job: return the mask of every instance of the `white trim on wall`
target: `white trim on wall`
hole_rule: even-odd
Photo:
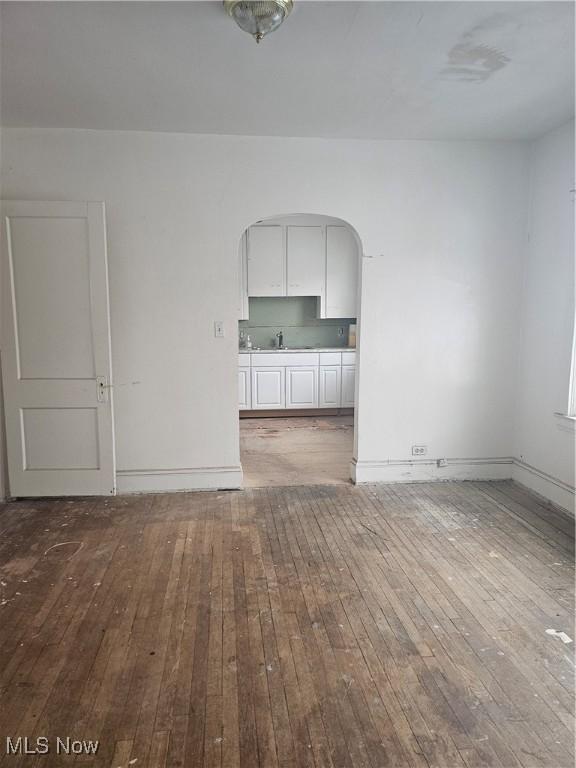
[[[522,485],[574,515],[576,498],[574,487],[547,473],[519,459],[515,459],[512,470],[512,479]]]
[[[243,481],[243,474],[241,465],[225,467],[209,467],[174,469],[122,470],[117,472],[117,493],[144,493],[186,491],[213,490],[219,489],[226,490],[241,489]]]
[[[512,475],[512,466],[514,461],[513,457],[490,457],[486,458],[451,458],[445,460],[446,466],[438,466],[437,459],[370,461],[353,461],[351,465],[351,475],[354,483],[373,483],[377,482],[392,483],[406,483],[460,480],[493,480],[510,479]]]
[[[455,458],[446,460],[446,466],[438,467],[436,459],[372,461],[351,462],[351,476],[354,483],[412,483],[466,480],[480,480],[484,481],[512,479],[540,496],[574,515],[576,495],[574,487],[516,458],[511,457]]]

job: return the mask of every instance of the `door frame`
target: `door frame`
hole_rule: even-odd
[[[242,285],[244,281],[247,288],[247,276],[242,274],[243,264],[243,250],[246,246],[245,236],[249,229],[254,225],[262,226],[280,219],[295,217],[319,217],[332,219],[340,225],[346,226],[353,234],[357,247],[357,301],[356,324],[356,338],[354,423],[353,449],[350,464],[349,473],[351,482],[356,483],[356,463],[358,454],[359,432],[359,418],[360,402],[359,395],[361,351],[362,303],[362,267],[364,255],[362,240],[356,228],[348,220],[325,213],[300,213],[270,215],[247,224],[238,235],[235,241],[237,245],[236,262],[236,295],[240,298]],[[234,354],[235,367],[234,372],[235,391],[237,391],[237,379],[238,357],[237,350]],[[240,469],[242,469],[240,451],[240,437],[238,433],[238,444]],[[241,307],[239,300],[238,307],[239,315],[245,308]]]
[[[112,380],[112,361],[105,209],[104,202],[2,200],[0,204],[2,248],[1,270],[2,280],[2,374],[7,466],[6,491],[10,497],[112,495],[116,493],[116,467]],[[81,218],[87,221],[88,272],[90,289],[89,301],[94,359],[94,378],[72,379],[24,379],[21,374],[18,346],[18,323],[16,313],[15,274],[10,234],[11,218]],[[26,402],[34,403],[40,390],[47,406],[28,406],[46,408],[90,408],[96,411],[97,434],[99,455],[97,469],[74,469],[37,469],[27,470],[25,466],[23,411]],[[65,398],[58,390],[57,381],[74,382]],[[110,435],[110,443],[103,447],[102,435]]]

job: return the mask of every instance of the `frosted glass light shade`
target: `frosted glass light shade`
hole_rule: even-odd
[[[264,36],[277,29],[292,10],[293,0],[223,0],[226,10],[242,30],[250,34],[259,42]]]

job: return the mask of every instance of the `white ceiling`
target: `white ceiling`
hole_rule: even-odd
[[[258,45],[226,15],[219,0],[208,2],[8,2],[2,4],[2,124],[7,125],[149,130],[203,133],[361,138],[514,139],[537,136],[571,118],[574,105],[574,5],[569,2],[319,2],[296,0],[294,10],[282,28]]]

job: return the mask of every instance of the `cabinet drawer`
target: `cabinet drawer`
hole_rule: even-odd
[[[326,352],[324,353],[320,353],[320,365],[328,365],[332,366],[341,364],[341,352]]]
[[[251,361],[251,357],[250,353],[239,353],[238,356],[238,366],[242,368],[243,367],[250,367]]]
[[[346,351],[342,353],[342,365],[354,365],[356,361],[356,351]]]
[[[319,353],[301,353],[279,352],[277,353],[252,353],[251,358],[252,366],[265,367],[290,366],[314,366],[319,364]]]

